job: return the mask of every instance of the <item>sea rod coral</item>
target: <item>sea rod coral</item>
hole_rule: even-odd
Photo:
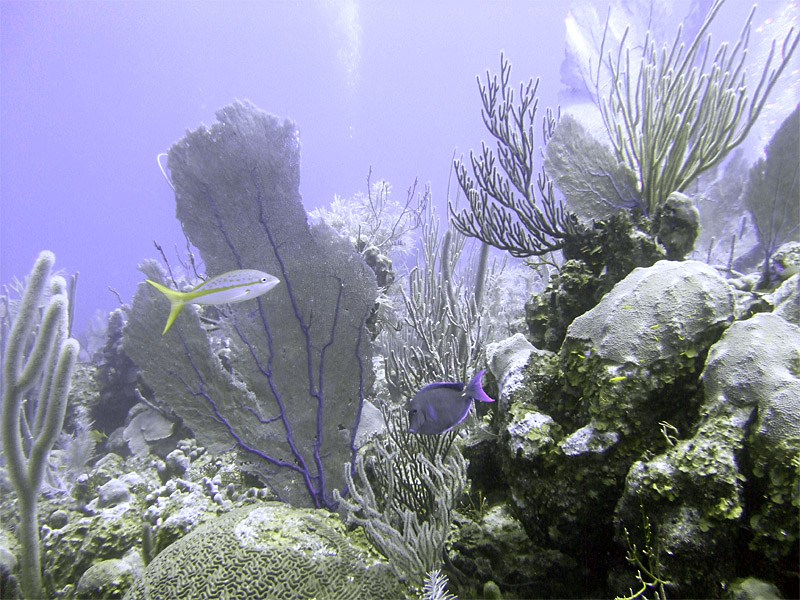
[[[2,417],[0,424],[3,451],[9,476],[17,494],[19,515],[18,536],[21,548],[21,582],[24,598],[42,597],[42,586],[37,502],[50,452],[63,426],[73,369],[78,357],[79,343],[68,336],[68,302],[65,279],[50,276],[55,257],[50,251],[43,251],[37,258],[5,346],[3,361]],[[50,296],[40,320],[39,311],[49,285]]]
[[[384,438],[376,437],[358,454],[354,476],[348,466],[345,471],[351,493],[351,498],[340,499],[347,514],[347,521],[363,527],[368,539],[387,559],[399,578],[413,585],[421,585],[425,574],[441,566],[445,542],[450,532],[453,509],[466,484],[467,462],[454,444],[455,433],[451,432],[441,435],[418,435],[410,433],[408,419],[405,410],[383,410],[388,432]]]

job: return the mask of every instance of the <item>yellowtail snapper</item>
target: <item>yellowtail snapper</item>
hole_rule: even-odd
[[[148,283],[160,291],[169,299],[171,306],[169,315],[162,336],[167,332],[186,303],[190,303],[202,305],[218,305],[236,303],[255,298],[264,294],[277,285],[281,280],[267,273],[251,269],[230,271],[214,277],[200,284],[188,292],[182,292],[174,290],[154,281],[147,279]]]

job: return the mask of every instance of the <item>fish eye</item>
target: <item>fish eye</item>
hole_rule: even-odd
[[[267,282],[267,278],[266,277],[262,277],[260,281],[263,283],[266,283]]]

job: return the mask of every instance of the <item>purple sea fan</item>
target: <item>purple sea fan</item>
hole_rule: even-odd
[[[342,464],[354,461],[355,439],[365,395],[372,383],[370,338],[364,324],[377,295],[374,275],[354,249],[325,225],[309,227],[299,192],[299,144],[293,123],[282,123],[250,104],[237,102],[217,112],[218,123],[190,132],[170,149],[168,164],[175,189],[178,216],[191,243],[197,247],[210,275],[246,268],[259,269],[278,277],[281,283],[262,297],[230,306],[230,316],[222,319],[213,335],[202,326],[196,308],[187,307],[164,337],[160,336],[168,301],[159,293],[143,283],[136,294],[125,331],[125,347],[160,400],[181,416],[202,443],[215,452],[236,447],[244,467],[253,471],[283,500],[298,506],[333,506],[332,489],[345,490]],[[222,336],[229,348],[223,365],[209,340],[209,335]],[[152,262],[146,269],[147,277],[160,279]]]

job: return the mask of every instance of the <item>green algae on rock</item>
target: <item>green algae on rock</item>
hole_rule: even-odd
[[[628,474],[624,493],[617,506],[615,518],[634,537],[633,541],[642,547],[641,534],[636,531],[644,512],[659,533],[659,568],[680,585],[685,594],[696,596],[714,596],[722,593],[718,582],[731,580],[735,576],[736,554],[743,550],[738,545],[743,527],[748,527],[749,549],[773,565],[769,571],[780,572],[780,560],[797,549],[798,511],[800,504],[798,469],[800,462],[800,404],[800,328],[774,314],[758,314],[750,319],[735,322],[710,349],[702,379],[706,398],[699,411],[701,418],[689,439],[678,440],[664,453],[633,465]]]
[[[652,392],[670,387],[701,369],[703,355],[733,319],[734,301],[732,289],[714,268],[696,261],[660,261],[651,267],[636,269],[604,296],[598,305],[572,322],[561,350],[561,358],[569,383],[583,399],[587,411],[599,429],[614,428],[624,433],[637,430],[663,413],[675,412],[678,406],[664,406],[656,412],[654,401],[665,400],[663,392],[655,399]],[[671,394],[673,403],[689,398],[690,394]]]
[[[712,347],[703,377],[710,414],[738,409],[746,412],[749,426],[742,433],[746,440],[753,478],[751,484],[759,490],[747,516],[754,536],[749,546],[776,560],[797,548],[800,502],[800,328],[775,314],[757,314],[750,319],[734,323],[718,343]]]

